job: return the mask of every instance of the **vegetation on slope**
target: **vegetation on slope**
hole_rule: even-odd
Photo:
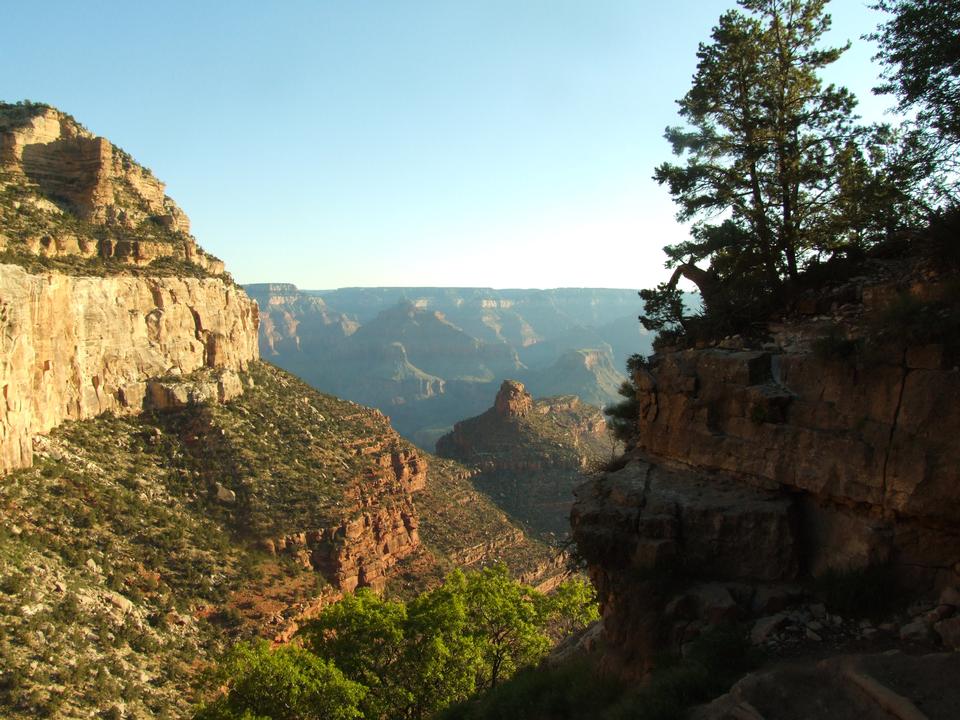
[[[463,701],[480,689],[495,688],[521,668],[540,662],[558,638],[581,629],[599,617],[592,589],[584,580],[570,580],[549,597],[512,579],[505,565],[496,565],[471,573],[452,572],[442,585],[407,602],[384,600],[364,589],[325,609],[301,634],[305,650],[285,648],[272,652],[267,645],[241,645],[230,654],[213,686],[224,687],[197,716],[203,720],[255,717],[290,718],[341,717],[371,720],[418,719],[431,717],[452,703]]]
[[[91,706],[143,715],[182,717],[196,698],[190,689],[197,670],[233,640],[276,632],[329,587],[321,574],[298,565],[287,555],[274,556],[259,550],[261,538],[337,519],[350,491],[374,470],[375,461],[356,448],[401,441],[380,413],[314,391],[297,379],[267,364],[254,364],[243,380],[254,384],[234,403],[128,417],[105,416],[66,424],[40,440],[34,466],[8,474],[0,487],[0,706],[7,717],[86,716]],[[423,492],[423,550],[399,568],[387,591],[408,596],[438,582],[446,569],[465,563],[464,553],[487,539],[509,538],[500,554],[524,572],[550,563],[551,550],[522,536],[488,500],[471,489],[466,469],[442,461]],[[219,487],[237,492],[232,503],[217,499]],[[472,561],[487,561],[484,547]]]

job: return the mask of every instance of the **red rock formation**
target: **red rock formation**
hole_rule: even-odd
[[[949,280],[928,275],[919,284],[913,267],[897,278],[855,283],[836,292],[846,304],[834,306],[833,317],[800,315],[770,327],[771,341],[751,348],[734,338],[712,347],[663,354],[635,378],[640,408],[636,445],[626,467],[580,487],[572,515],[573,534],[598,587],[613,651],[623,663],[644,669],[656,652],[671,643],[668,597],[658,591],[663,574],[680,567],[688,582],[766,583],[885,565],[915,594],[960,583],[960,448],[956,441],[960,420],[960,376],[943,345],[909,345],[876,331],[879,314],[898,291],[940,298]],[[823,337],[840,327],[848,340],[862,340],[871,348],[858,357],[824,351]],[[815,298],[807,311],[822,310]]]
[[[533,405],[533,399],[526,391],[522,383],[506,379],[501,385],[495,400],[494,406],[498,414],[504,417],[524,417],[528,415]]]

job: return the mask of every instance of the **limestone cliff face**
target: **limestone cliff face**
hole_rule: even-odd
[[[712,347],[661,354],[635,377],[640,407],[636,444],[624,468],[579,487],[571,518],[573,533],[599,589],[612,646],[622,662],[644,665],[667,644],[680,642],[662,579],[677,570],[691,582],[741,583],[746,609],[757,586],[883,565],[916,595],[960,582],[960,383],[954,348],[924,339],[922,333],[884,329],[894,303],[942,311],[953,280],[909,264],[907,269],[883,266],[873,279],[859,278],[821,298],[801,303],[787,320],[770,325],[766,341],[751,344],[732,337]]]
[[[129,155],[102,137],[95,136],[68,114],[45,105],[0,105],[0,250],[20,258],[36,257],[81,262],[94,259],[112,261],[118,266],[145,267],[159,259],[191,265],[210,275],[224,274],[224,263],[200,249],[189,232],[190,226],[187,216],[165,193],[165,185]]]
[[[32,437],[68,420],[87,418],[106,411],[135,412],[143,409],[149,380],[174,375],[185,375],[204,368],[237,372],[257,357],[257,306],[240,290],[217,279],[108,277],[79,277],[54,273],[36,276],[14,265],[0,265],[0,385],[4,399],[0,406],[0,471],[30,464]]]
[[[189,232],[189,219],[165,193],[165,185],[121,150],[114,147],[106,138],[96,137],[63,112],[51,107],[40,108],[15,126],[0,134],[0,170],[15,173],[36,184],[44,194],[65,203],[81,219],[99,223],[110,222],[134,228],[148,218],[174,230]]]
[[[222,275],[223,264],[199,248],[189,232],[189,219],[165,193],[164,185],[126,153],[82,127],[71,116],[47,105],[0,104],[0,389],[0,472],[31,464],[33,436],[68,420],[88,418],[107,411],[134,413],[149,405],[162,408],[209,400],[225,400],[242,392],[236,373],[258,357],[257,334],[259,321],[256,304]],[[206,369],[205,376],[178,383],[174,379]]]

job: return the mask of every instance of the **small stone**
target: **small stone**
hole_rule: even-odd
[[[226,504],[231,504],[236,502],[236,493],[232,490],[223,486],[220,482],[216,482],[215,486],[216,490],[216,497],[217,501]]]
[[[700,617],[708,623],[713,625],[737,621],[741,615],[741,609],[727,588],[719,584],[706,584],[693,589],[692,593],[695,597]]]
[[[806,625],[807,629],[815,632],[820,632],[823,628],[823,623],[814,620],[807,623]]]
[[[940,605],[949,605],[955,607],[960,607],[960,589],[953,587],[946,587],[941,593],[938,601]]]
[[[902,640],[913,641],[923,641],[929,639],[930,635],[930,626],[922,619],[916,620],[900,628],[899,636]]]
[[[951,618],[940,621],[934,625],[934,629],[937,634],[945,646],[953,650],[960,650],[960,616],[956,616]]]
[[[92,558],[88,558],[86,562],[85,561],[85,565],[92,573],[98,574],[101,572],[99,567],[96,562]]]
[[[827,613],[825,605],[821,603],[817,603],[809,605],[809,609],[813,616],[819,619],[824,619],[827,617]]]
[[[805,632],[807,639],[811,640],[815,642],[822,642],[822,637],[818,634],[812,630],[808,628]]]
[[[767,641],[781,628],[787,623],[787,615],[783,613],[758,619],[752,628],[750,637],[753,644],[758,645]]]
[[[134,607],[133,602],[124,596],[117,593],[108,593],[105,598],[113,605],[119,609],[125,614],[129,613]]]

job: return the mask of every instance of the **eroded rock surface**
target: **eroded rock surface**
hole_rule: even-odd
[[[0,471],[23,466],[30,463],[32,436],[47,431],[64,421],[91,417],[106,411],[133,412],[142,411],[148,380],[189,374],[202,368],[241,370],[258,357],[257,338],[258,315],[255,304],[239,289],[217,279],[108,277],[104,278],[30,274],[18,266],[0,265],[0,384],[4,400],[0,407]],[[227,381],[226,395],[235,391],[235,383]]]
[[[642,671],[666,646],[678,650],[685,640],[666,607],[679,593],[675,582],[667,596],[649,574],[672,570],[682,575],[680,586],[715,582],[747,584],[751,595],[758,584],[884,567],[913,596],[931,595],[960,581],[960,384],[955,350],[942,343],[910,340],[920,333],[893,335],[884,327],[892,303],[919,305],[949,294],[951,278],[906,262],[899,275],[884,267],[876,278],[858,278],[832,293],[826,307],[816,298],[783,321],[771,324],[765,340],[729,338],[712,346],[658,354],[634,379],[640,408],[636,439],[625,468],[579,487],[572,516],[573,534],[598,585],[613,654]],[[934,636],[927,622],[924,636]]]

